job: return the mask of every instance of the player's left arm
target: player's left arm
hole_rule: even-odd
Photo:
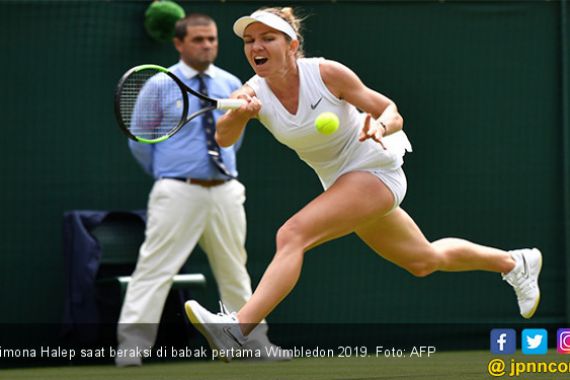
[[[371,138],[379,142],[382,136],[386,136],[403,129],[403,119],[398,110],[396,105],[391,99],[380,93],[367,87],[353,71],[347,67],[335,61],[326,60],[320,64],[321,76],[326,86],[335,96],[348,102],[371,116],[366,118],[360,140]]]

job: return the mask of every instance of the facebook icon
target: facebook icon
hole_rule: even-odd
[[[492,329],[490,336],[490,349],[491,353],[496,354],[514,354],[516,350],[516,333],[514,329]]]

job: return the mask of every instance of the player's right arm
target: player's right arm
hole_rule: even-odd
[[[231,98],[244,99],[247,103],[239,108],[238,109],[230,110],[218,119],[216,126],[216,131],[215,138],[217,143],[222,147],[227,147],[232,145],[240,138],[247,123],[251,119],[257,116],[261,108],[261,102],[257,98],[253,89],[247,85],[245,85],[232,94]]]

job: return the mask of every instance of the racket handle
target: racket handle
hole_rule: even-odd
[[[217,102],[217,108],[225,110],[234,109],[240,108],[242,105],[246,104],[246,101],[242,99],[219,99]]]

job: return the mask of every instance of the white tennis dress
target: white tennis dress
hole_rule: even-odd
[[[264,79],[256,75],[247,82],[263,105],[259,114],[260,121],[274,136],[277,140],[295,151],[317,174],[324,188],[330,187],[339,176],[351,171],[369,171],[377,174],[383,171],[392,172],[402,167],[404,151],[411,151],[411,146],[404,132],[400,131],[384,138],[385,150],[376,142],[370,139],[359,143],[358,136],[363,125],[365,114],[360,113],[353,105],[334,96],[325,85],[320,74],[319,65],[323,58],[301,58],[297,60],[300,79],[300,90],[297,114],[291,114],[281,103],[271,90]],[[314,124],[316,117],[324,112],[333,112],[339,117],[340,126],[336,133],[325,135],[316,131]]]

